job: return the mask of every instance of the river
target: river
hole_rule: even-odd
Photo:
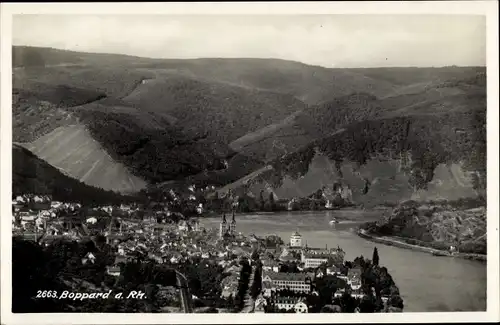
[[[362,222],[378,219],[384,210],[362,210],[350,209],[346,210],[315,212],[290,212],[270,214],[244,214],[236,215],[236,230],[247,235],[253,233],[258,236],[263,236],[269,234],[275,234],[279,236],[287,243],[291,234],[298,230],[302,236],[303,244],[307,243],[311,247],[335,247],[340,246],[346,253],[346,259],[351,260],[360,255],[371,258],[374,246],[377,246],[380,258],[380,264],[387,268],[398,286],[405,305],[405,311],[412,312],[426,312],[437,311],[441,312],[462,311],[486,311],[486,304],[487,272],[485,263],[456,258],[440,257],[421,252],[373,243],[357,236],[353,230]],[[200,219],[202,225],[206,227],[218,227],[220,219],[214,218]],[[328,224],[333,217],[343,221],[333,227]]]

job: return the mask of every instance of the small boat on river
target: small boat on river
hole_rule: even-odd
[[[339,223],[339,221],[335,218],[334,218],[328,223],[332,226],[334,226],[334,225]]]

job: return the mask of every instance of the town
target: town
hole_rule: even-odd
[[[146,298],[146,311],[163,312],[240,312],[262,313],[367,312],[401,312],[404,306],[397,287],[386,269],[378,265],[378,253],[375,248],[372,261],[361,256],[353,261],[345,261],[345,251],[340,247],[309,247],[306,240],[298,231],[290,235],[287,244],[275,234],[260,236],[238,232],[236,205],[232,200],[222,214],[218,229],[206,228],[201,224],[206,211],[193,194],[186,198],[195,208],[197,216],[185,217],[180,213],[171,211],[172,203],[178,204],[181,195],[169,190],[173,200],[164,204],[156,204],[154,209],[135,204],[115,206],[86,207],[79,203],[58,202],[45,195],[23,195],[15,197],[12,203],[13,221],[13,235],[15,239],[32,242],[43,250],[54,251],[51,247],[61,248],[62,243],[75,243],[83,248],[74,249],[78,261],[69,263],[63,274],[86,278],[84,288],[105,291],[127,281],[136,281],[136,289],[147,282],[156,287],[154,302]],[[136,265],[147,265],[153,274],[174,269],[173,277],[168,280],[141,280],[145,271],[141,268],[141,276],[133,275]],[[72,306],[75,311],[84,311],[84,307]],[[191,186],[187,192],[195,192]],[[97,266],[102,267],[102,275]]]

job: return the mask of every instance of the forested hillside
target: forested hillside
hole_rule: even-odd
[[[150,185],[162,186],[170,181],[248,188],[255,184],[272,191],[284,186],[295,187],[300,195],[307,196],[331,182],[340,182],[353,188],[353,197],[389,195],[393,201],[406,185],[413,191],[425,190],[432,181],[437,168],[447,167],[452,176],[441,176],[460,182],[462,188],[468,188],[470,178],[477,195],[484,193],[486,174],[486,80],[485,67],[334,69],[306,65],[298,62],[269,59],[206,59],[186,60],[154,59],[108,54],[82,53],[43,48],[14,47],[14,64],[13,139],[43,157],[48,163],[63,169],[66,174],[88,184],[101,186],[96,177],[98,171],[116,179],[116,183],[106,181],[112,190],[123,191],[138,190]],[[314,176],[308,175],[313,159],[319,155],[327,160],[314,166]],[[445,186],[433,187],[434,195],[454,187],[444,179]],[[382,176],[384,168],[393,168],[392,175]],[[389,165],[378,168],[375,163],[384,161]],[[453,196],[469,195],[467,190]],[[363,175],[358,171],[364,165]]]

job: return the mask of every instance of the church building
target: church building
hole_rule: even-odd
[[[226,236],[234,236],[236,232],[236,227],[235,214],[233,209],[232,215],[232,219],[230,223],[227,222],[225,213],[223,214],[221,223],[220,224],[219,233],[219,237],[222,238]]]

